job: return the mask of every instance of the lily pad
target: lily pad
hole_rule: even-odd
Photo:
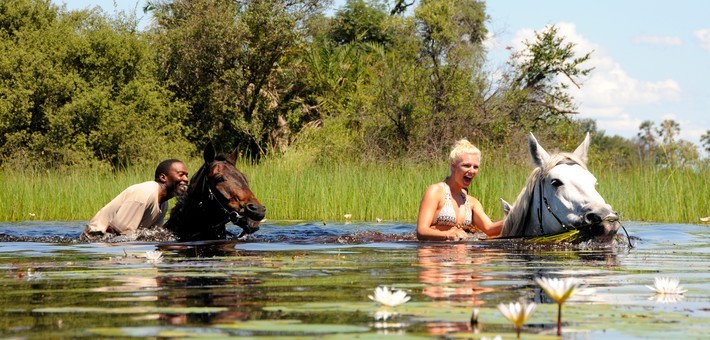
[[[258,332],[279,333],[317,334],[342,333],[349,333],[370,332],[370,327],[350,325],[328,324],[305,324],[298,320],[258,320],[241,323],[227,324],[217,325],[216,327],[224,329],[234,329]]]
[[[113,308],[91,307],[50,307],[33,309],[32,312],[37,313],[85,313],[108,314],[141,314],[150,313],[173,314],[191,314],[214,313],[226,311],[229,309],[222,307],[161,307],[147,306],[145,307],[119,307]]]

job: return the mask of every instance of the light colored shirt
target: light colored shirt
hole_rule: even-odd
[[[168,208],[168,202],[166,201],[160,204],[158,200],[160,185],[157,181],[149,181],[130,186],[122,192],[99,211],[87,224],[86,232],[97,232],[106,233],[109,227],[123,235],[130,234],[141,228],[149,228],[155,226],[161,226]]]

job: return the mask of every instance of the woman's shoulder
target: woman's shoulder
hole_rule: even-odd
[[[445,190],[444,187],[445,184],[442,182],[438,182],[431,184],[427,187],[426,191],[429,192],[442,192]]]
[[[442,182],[438,182],[430,185],[426,188],[425,192],[425,196],[443,196],[444,192],[444,188],[442,186]]]

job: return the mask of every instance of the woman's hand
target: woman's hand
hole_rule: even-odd
[[[466,231],[461,228],[457,227],[453,227],[455,228],[451,228],[448,232],[447,238],[445,238],[449,241],[458,241],[466,239],[468,236],[466,232]]]

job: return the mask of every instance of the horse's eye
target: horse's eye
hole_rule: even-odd
[[[557,179],[552,179],[551,181],[551,185],[553,185],[555,187],[559,187],[563,185],[563,182]]]
[[[224,182],[225,181],[224,177],[223,177],[219,176],[221,177],[216,177],[215,180],[216,183]]]

